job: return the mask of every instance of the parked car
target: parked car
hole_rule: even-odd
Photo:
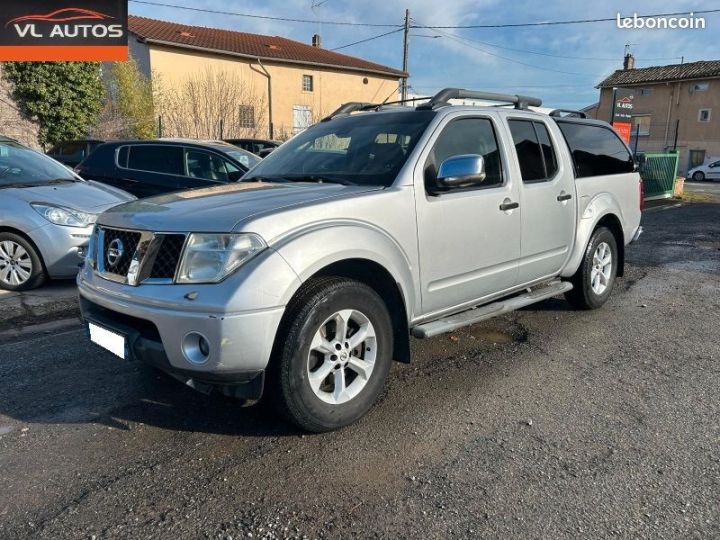
[[[134,199],[131,195],[114,188],[85,181],[61,164],[10,139],[0,137],[0,289],[17,291],[30,289],[40,285],[48,278],[67,278],[75,276],[82,261],[97,214],[114,205]]]
[[[129,203],[105,212],[98,221],[86,263],[78,279],[82,311],[92,340],[121,356],[149,362],[197,389],[255,400],[267,389],[289,419],[308,431],[327,431],[349,424],[366,413],[381,392],[392,360],[410,361],[409,337],[433,337],[562,293],[578,309],[597,309],[609,299],[616,276],[624,274],[625,246],[641,234],[641,184],[630,150],[606,122],[530,112],[528,105],[541,105],[538,99],[447,89],[417,108],[350,104],[282,145],[237,184]],[[448,100],[462,97],[507,102],[516,108],[449,106]],[[113,247],[120,241],[126,248],[121,256]]]
[[[173,139],[145,141],[118,141],[102,144],[74,170],[83,177],[114,186],[140,197],[145,197],[183,190],[206,187],[237,181],[251,168],[261,160],[253,154],[221,141],[204,141]]]
[[[281,142],[263,139],[244,138],[236,139],[225,139],[226,142],[250,152],[264,158],[275,149],[280,146]]]
[[[90,154],[96,147],[105,141],[94,139],[81,140],[69,141],[61,143],[52,147],[47,153],[51,157],[69,167],[74,168]]]
[[[712,180],[716,180],[720,179],[720,160],[718,160],[690,169],[687,174],[687,178],[690,178],[696,181]]]

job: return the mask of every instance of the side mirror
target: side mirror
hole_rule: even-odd
[[[456,188],[467,187],[482,183],[486,179],[485,164],[483,156],[475,154],[466,154],[451,157],[442,162],[439,168],[437,179],[438,186],[442,188]]]
[[[230,182],[236,182],[240,180],[246,173],[247,172],[241,171],[233,171],[228,174],[228,178]]]

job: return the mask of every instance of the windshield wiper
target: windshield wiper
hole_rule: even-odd
[[[309,175],[298,175],[286,176],[290,181],[299,182],[331,183],[345,185],[356,185],[355,183],[344,178],[331,176],[321,175],[315,175],[311,174]]]

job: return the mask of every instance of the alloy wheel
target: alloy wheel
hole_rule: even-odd
[[[24,247],[17,243],[10,240],[0,241],[0,281],[11,286],[18,286],[23,284],[29,280],[32,275],[32,261],[30,255]]]
[[[339,311],[326,319],[314,335],[308,356],[307,373],[311,389],[318,398],[327,403],[337,405],[348,402],[358,395],[367,384],[374,369],[377,350],[377,341],[375,329],[367,316],[356,310],[349,309]]]
[[[597,247],[593,256],[592,267],[590,275],[590,282],[593,292],[598,295],[602,295],[610,285],[612,273],[612,251],[608,243],[602,241]]]

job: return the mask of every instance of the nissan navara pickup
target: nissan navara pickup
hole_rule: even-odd
[[[216,391],[248,401],[258,400],[265,391],[286,417],[303,429],[316,432],[338,429],[364,416],[381,392],[392,361],[410,362],[409,337],[428,338],[561,294],[577,309],[597,309],[609,299],[616,277],[623,274],[625,247],[641,233],[642,185],[630,150],[608,124],[569,111],[536,112],[540,99],[447,88],[420,106],[350,103],[285,143],[234,184],[182,192],[126,203],[99,216],[78,281],[83,316],[91,340],[125,359],[143,361],[204,392]],[[451,106],[452,98],[490,100],[495,106]]]

